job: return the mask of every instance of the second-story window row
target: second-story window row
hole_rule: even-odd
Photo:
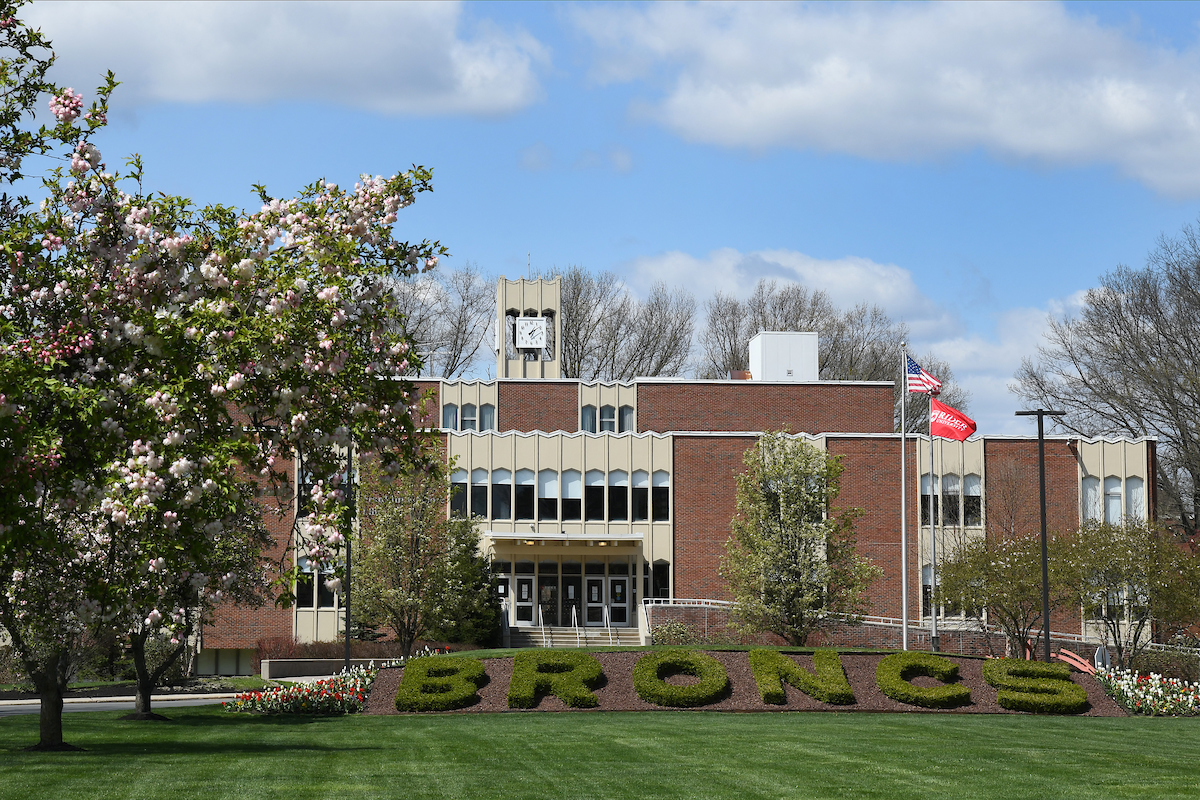
[[[612,432],[620,433],[635,431],[635,415],[633,405],[622,405],[618,407],[611,405],[602,405],[598,408],[594,405],[588,404],[581,407],[580,424],[580,429],[585,432],[595,433]]]
[[[529,469],[509,470],[476,468],[469,473],[463,469],[454,470],[451,477],[450,513],[460,517],[470,516],[500,521],[666,522],[670,520],[670,477],[667,471],[614,471],[544,470],[539,472]]]
[[[485,403],[478,406],[468,403],[460,407],[453,403],[447,403],[442,406],[442,415],[441,428],[446,430],[461,431],[485,431],[496,430],[496,419],[495,406],[489,403]]]

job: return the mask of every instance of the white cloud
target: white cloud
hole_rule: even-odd
[[[1160,192],[1179,196],[1200,194],[1200,53],[1174,51],[1138,43],[1056,3],[953,3],[830,5],[672,3],[643,6],[591,6],[574,9],[573,18],[598,49],[594,76],[602,82],[641,81],[664,87],[662,97],[634,106],[689,140],[753,149],[786,146],[890,160],[919,159],[982,148],[998,156],[1055,165],[1105,163]]]
[[[810,288],[826,291],[834,304],[844,308],[863,303],[882,306],[894,319],[904,321],[915,336],[930,336],[958,330],[961,326],[956,316],[941,308],[918,289],[910,272],[900,267],[854,256],[831,260],[817,259],[793,250],[765,250],[746,253],[730,248],[722,248],[700,258],[676,251],[636,259],[625,268],[629,284],[643,292],[657,280],[667,285],[692,287],[698,294],[702,290],[706,297],[718,291],[743,297],[748,295],[759,277],[800,282]]]
[[[526,107],[541,95],[535,67],[549,60],[547,50],[524,30],[502,30],[486,21],[468,25],[458,3],[245,3],[45,2],[28,7],[22,16],[49,35],[59,56],[54,79],[78,88],[97,86],[105,70],[112,69],[122,83],[121,104],[164,102],[258,102],[298,100],[330,102],[387,114],[502,114]]]

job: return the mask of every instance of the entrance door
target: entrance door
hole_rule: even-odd
[[[604,588],[605,579],[601,577],[588,577],[585,582],[586,594],[586,624],[590,626],[603,626],[605,621],[604,616],[605,594]]]
[[[610,617],[612,626],[626,626],[628,622],[628,594],[629,578],[622,577],[620,578],[609,578],[610,606]]]
[[[533,611],[534,605],[534,581],[532,577],[517,577],[515,602],[516,610],[516,621],[518,625],[533,625],[534,615]]]
[[[539,576],[539,591],[538,602],[541,609],[541,622],[546,625],[553,626],[559,626],[559,580],[557,576]]]
[[[582,581],[580,577],[563,576],[562,624],[567,626],[583,624]]]

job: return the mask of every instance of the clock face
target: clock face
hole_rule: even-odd
[[[516,325],[516,346],[521,349],[536,349],[545,347],[547,335],[545,318],[519,318]]]

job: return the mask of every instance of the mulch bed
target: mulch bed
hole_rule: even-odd
[[[982,679],[983,660],[945,656],[959,665],[960,682],[970,688],[973,703],[955,709],[933,710],[904,704],[891,699],[878,690],[875,681],[876,666],[884,656],[877,654],[841,654],[841,661],[857,702],[848,706],[835,706],[819,702],[785,684],[786,705],[768,705],[761,700],[745,651],[704,651],[725,665],[732,689],[723,700],[694,710],[743,712],[798,711],[857,711],[954,714],[1014,714],[997,704],[997,691]],[[632,683],[632,669],[645,652],[603,652],[592,654],[601,662],[606,681],[594,691],[600,703],[596,709],[571,709],[555,696],[543,697],[536,708],[528,710],[508,709],[507,692],[513,666],[513,658],[483,659],[489,680],[479,691],[480,700],[477,704],[453,713],[519,713],[572,711],[578,713],[593,711],[652,711],[665,709],[643,701],[637,694]],[[393,668],[379,671],[363,713],[380,715],[399,714],[393,702],[404,670]],[[1094,677],[1072,672],[1072,680],[1087,689],[1089,708],[1079,716],[1126,717],[1125,711],[1106,695]],[[814,670],[811,655],[789,655],[809,672]],[[916,678],[915,685],[938,685],[934,679]],[[696,679],[680,676],[670,680],[682,683]]]

